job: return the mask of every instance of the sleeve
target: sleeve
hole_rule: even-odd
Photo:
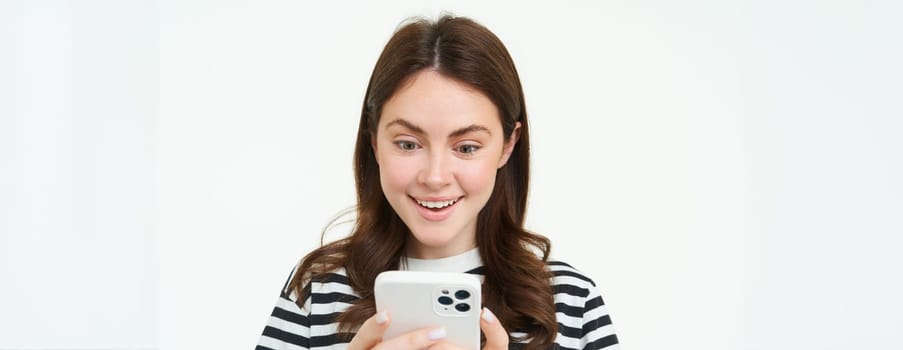
[[[619,342],[609,314],[603,300],[601,295],[596,286],[593,285],[589,290],[583,309],[583,320],[581,344],[582,349],[587,350],[603,349],[608,350],[615,350],[619,349]]]
[[[296,302],[298,296],[289,290],[289,283],[296,272],[297,265],[290,275],[283,288],[255,349],[260,350],[297,350],[310,348],[310,312],[311,308],[310,293],[307,293],[303,308],[299,307]]]

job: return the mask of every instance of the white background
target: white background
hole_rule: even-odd
[[[891,1],[639,1],[559,2],[555,7],[514,3],[411,1],[389,3],[273,1],[22,1],[0,3],[0,349],[252,349],[292,264],[319,243],[321,229],[334,214],[354,203],[351,155],[365,84],[382,46],[403,17],[449,11],[474,18],[494,31],[508,45],[524,83],[533,136],[534,167],[528,227],[552,238],[555,256],[581,269],[600,285],[624,349],[897,349],[903,347],[902,257],[903,169],[903,87],[902,3]]]

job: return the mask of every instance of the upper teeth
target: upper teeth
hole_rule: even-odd
[[[436,201],[438,202],[417,200],[417,203],[421,205],[422,206],[429,208],[443,208],[452,205],[458,200]]]

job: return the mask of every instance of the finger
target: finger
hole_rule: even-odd
[[[483,349],[486,350],[499,350],[508,349],[509,338],[507,332],[495,316],[489,309],[484,307],[481,316],[480,326],[486,338],[486,343]]]
[[[349,350],[364,350],[371,349],[380,342],[382,337],[390,322],[386,311],[382,311],[371,317],[364,322],[352,340],[348,347]]]
[[[447,335],[445,328],[426,328],[403,334],[391,339],[385,340],[372,349],[376,350],[408,350],[425,349],[443,340]]]
[[[467,350],[467,349],[451,343],[446,341],[440,341],[430,346],[427,350]]]

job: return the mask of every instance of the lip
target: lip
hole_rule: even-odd
[[[421,217],[428,221],[442,221],[451,216],[460,202],[463,198],[463,196],[457,197],[423,197],[419,198],[409,197],[416,208]],[[455,203],[439,210],[431,209],[426,208],[417,203],[418,200],[423,201],[439,202],[441,201],[456,200]]]
[[[440,197],[419,197],[419,198],[411,196],[415,201],[419,200],[420,201],[441,202],[441,201],[456,200],[462,198],[462,196]]]

